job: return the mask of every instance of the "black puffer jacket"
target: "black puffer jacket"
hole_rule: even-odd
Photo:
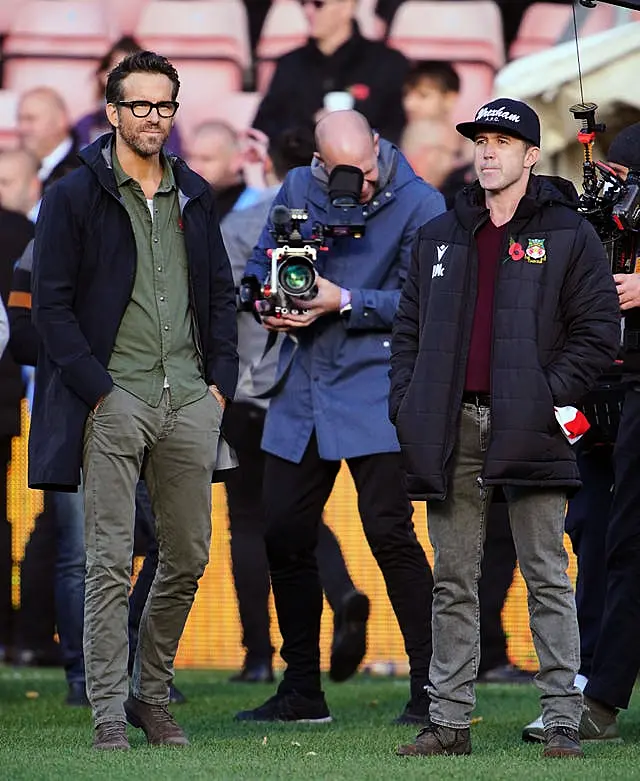
[[[591,225],[574,211],[575,191],[567,181],[534,176],[506,232],[507,239],[520,244],[525,255],[519,260],[511,259],[506,242],[497,274],[493,324],[492,375],[492,432],[482,475],[486,484],[538,485],[572,488],[581,485],[575,458],[554,417],[554,406],[575,405],[616,357],[620,336],[618,299],[601,244]],[[476,183],[460,192],[453,209],[422,227],[414,245],[411,268],[400,301],[392,336],[390,417],[396,424],[409,480],[410,494],[415,498],[443,499],[447,493],[447,479],[461,405],[477,287],[475,231],[489,218],[482,191]]]

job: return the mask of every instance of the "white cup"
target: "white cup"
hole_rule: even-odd
[[[354,98],[349,92],[343,91],[333,91],[325,94],[323,102],[324,107],[327,112],[330,112],[342,110],[349,110],[353,109],[355,102]]]

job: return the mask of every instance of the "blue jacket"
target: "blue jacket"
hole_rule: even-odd
[[[416,176],[404,157],[394,146],[383,140],[380,144],[379,164],[381,188],[366,208],[366,233],[361,239],[327,239],[328,252],[319,252],[317,267],[320,275],[351,292],[352,310],[348,319],[337,314],[325,315],[309,326],[296,330],[298,345],[290,338],[286,339],[280,352],[279,370],[281,375],[295,350],[289,373],[282,389],[272,400],[267,415],[262,445],[265,451],[296,463],[300,463],[314,429],[321,459],[336,460],[399,450],[396,434],[387,414],[389,386],[390,333],[401,290],[407,274],[414,237],[421,226],[444,210],[444,200],[436,190]],[[329,203],[325,177],[321,168],[313,166],[294,169],[288,175],[273,203],[308,209],[309,219],[302,229],[310,234],[313,222],[326,222]],[[271,266],[265,250],[276,245],[266,225],[245,271],[264,281]]]
[[[91,409],[113,384],[107,368],[119,326],[129,301],[136,269],[136,244],[128,213],[121,201],[111,166],[111,134],[103,136],[79,154],[85,164],[59,181],[45,194],[36,229],[34,249],[32,317],[41,339],[36,371],[35,393],[29,444],[29,486],[74,491],[79,483],[84,423]],[[235,293],[229,262],[222,241],[211,188],[179,158],[169,157],[178,189],[189,268],[190,300],[203,366],[203,377],[208,384],[215,384],[227,398],[234,396],[238,370]]]

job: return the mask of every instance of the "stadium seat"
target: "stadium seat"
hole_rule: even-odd
[[[455,67],[461,79],[461,93],[454,112],[454,120],[463,121],[474,115],[476,109],[492,96],[494,76],[504,63],[504,48],[501,16],[498,6],[491,0],[478,0],[474,2],[458,2],[447,0],[440,2],[426,2],[422,0],[408,0],[400,6],[392,23],[389,35],[389,45],[399,49],[412,61],[437,60],[450,61]]]
[[[256,49],[257,66],[256,79],[258,92],[264,93],[267,89],[275,68],[275,61],[284,54],[302,45],[306,42],[308,34],[308,25],[300,4],[297,0],[275,0],[272,4],[266,17]]]
[[[509,51],[509,59],[514,59],[541,51],[566,40],[573,40],[574,32],[572,7],[568,5],[540,2],[529,6],[523,15],[516,38],[511,45]],[[616,20],[616,9],[609,4],[600,3],[594,8],[577,7],[577,14],[579,37],[585,37],[613,27]]]
[[[138,23],[144,7],[151,0],[102,0],[110,18],[110,28],[114,41],[124,35],[133,35]]]
[[[180,95],[181,113],[188,115],[201,113],[216,95],[242,89],[244,72],[250,67],[250,53],[246,10],[241,0],[153,0],[144,7],[136,31],[136,36],[143,47],[151,49],[168,57],[178,70],[181,83]]]
[[[18,98],[17,94],[9,90],[0,90],[0,150],[14,148],[18,145],[17,126],[17,110]]]
[[[181,101],[179,112],[179,118],[180,128],[184,135],[187,142],[194,128],[199,124],[208,120],[223,120],[227,122],[240,132],[250,127],[262,96],[256,92],[229,92],[210,96],[208,100],[195,106],[188,106],[185,111]]]
[[[35,86],[50,86],[59,90],[67,99],[72,117],[75,119],[91,109],[95,101],[95,70],[99,56],[110,44],[107,21],[102,3],[98,0],[24,0],[13,20],[3,47],[5,60],[3,86],[17,92],[22,92]]]
[[[411,60],[445,60],[455,62],[471,62],[484,63],[496,72],[504,63],[504,48],[500,10],[493,0],[478,0],[474,2],[457,2],[453,0],[443,0],[439,2],[420,0],[407,0],[399,8],[393,20],[389,34],[389,45],[400,50]]]
[[[374,13],[377,0],[359,0],[357,8],[356,16],[361,32],[364,36],[373,40],[380,40],[384,37],[386,30],[386,23]]]

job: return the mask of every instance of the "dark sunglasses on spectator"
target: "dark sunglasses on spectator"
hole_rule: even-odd
[[[321,10],[326,4],[327,0],[299,0],[300,4],[304,7],[305,5],[309,4],[313,5],[316,10]]]
[[[148,101],[116,101],[116,106],[124,106],[130,109],[133,115],[137,118],[145,118],[150,115],[151,111],[155,108],[160,118],[170,118],[174,116],[178,108],[179,103],[175,101],[163,101],[156,103],[152,103]]]

